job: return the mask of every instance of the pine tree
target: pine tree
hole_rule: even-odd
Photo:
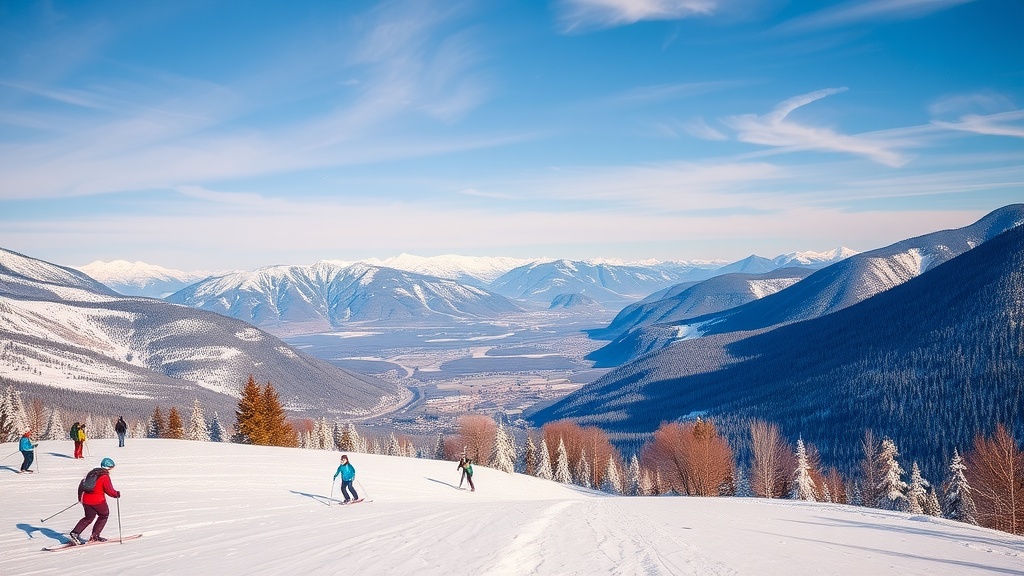
[[[13,385],[8,385],[4,393],[0,394],[0,442],[16,442],[29,427],[28,416],[20,397],[20,393],[14,389]]]
[[[264,387],[261,400],[262,420],[266,429],[266,445],[288,447],[297,446],[297,437],[293,428],[287,421],[286,415],[275,388],[269,380]]]
[[[877,486],[880,496],[878,507],[889,510],[900,511],[907,511],[907,500],[906,495],[907,485],[902,479],[903,470],[900,466],[896,458],[899,454],[894,442],[888,438],[884,438],[881,444],[879,459],[881,474],[880,480]]]
[[[554,481],[566,484],[572,483],[573,479],[569,469],[567,452],[563,440],[560,438],[556,454],[555,467],[553,477]]]
[[[50,412],[44,437],[47,440],[63,440],[69,438],[69,430],[66,429],[62,421],[59,409],[55,407],[50,410]]]
[[[147,433],[147,438],[164,438],[166,434],[167,425],[159,406],[156,406],[150,421],[149,429]]]
[[[210,441],[210,435],[202,406],[198,398],[194,398],[193,407],[186,436],[189,440],[206,442]]]
[[[929,516],[938,517],[942,517],[942,510],[935,489],[929,489],[925,500],[924,513]]]
[[[526,439],[524,452],[522,469],[525,474],[532,476],[536,476],[539,463],[538,459],[537,450],[529,434]]]
[[[357,436],[354,425],[350,422],[342,429],[341,436],[337,442],[339,450],[343,452],[350,452],[355,451],[355,437]]]
[[[546,441],[542,436],[539,452],[540,450],[540,462],[537,469],[536,476],[546,480],[553,480],[554,474],[551,462],[550,453]]]
[[[179,413],[176,408],[172,406],[169,411],[167,425],[166,437],[170,439],[184,439],[184,428],[182,420]]]
[[[913,461],[910,482],[907,492],[907,512],[914,514],[923,514],[925,506],[927,505],[927,491],[928,483],[921,475],[917,462]]]
[[[515,448],[510,436],[506,430],[503,424],[499,422],[495,429],[494,449],[492,452],[492,467],[510,474],[514,473],[515,453]]]
[[[861,473],[860,494],[863,506],[875,508],[880,506],[881,495],[879,491],[881,464],[879,458],[879,447],[871,429],[865,431],[865,435],[862,441],[862,448],[864,455],[860,465]]]
[[[580,451],[581,453],[574,471],[574,477],[576,484],[588,488],[593,487],[591,470],[585,449]]]
[[[635,453],[630,459],[629,470],[629,478],[628,495],[633,496],[641,496],[646,495],[642,488],[643,480],[643,476],[638,457]]]
[[[262,392],[251,373],[243,389],[236,413],[236,430],[233,442],[247,444],[267,444],[266,426],[263,421],[264,413],[262,406]]]
[[[977,525],[977,512],[972,495],[972,489],[968,483],[966,476],[966,465],[956,449],[954,449],[954,454],[949,467],[950,474],[945,486],[943,511],[946,518],[970,524]]]
[[[226,431],[220,422],[218,413],[216,410],[209,426],[209,440],[212,442],[223,442],[227,440]]]
[[[327,422],[326,418],[321,418],[320,422],[319,436],[317,440],[319,449],[324,450],[333,450],[334,446],[333,429],[332,425]]]
[[[623,494],[623,487],[621,477],[618,468],[615,464],[614,458],[609,458],[605,475],[601,486],[601,490],[612,494]]]
[[[131,432],[130,437],[135,438],[144,438],[148,437],[149,430],[148,429],[148,425],[146,421],[139,419],[141,420],[136,420]]]
[[[397,438],[394,432],[391,432],[387,448],[386,449],[386,455],[394,456],[398,456],[402,455],[402,450]]]
[[[438,432],[436,440],[434,449],[433,458],[437,460],[446,460],[445,440],[443,434],[440,432]]]
[[[103,418],[99,427],[98,432],[100,434],[96,437],[103,438],[113,438],[116,436],[116,432],[114,428],[114,424],[111,418]]]
[[[797,463],[797,467],[793,484],[792,495],[794,499],[809,501],[814,501],[818,500],[813,480],[810,474],[810,467],[804,443],[800,437],[797,442],[796,455]]]

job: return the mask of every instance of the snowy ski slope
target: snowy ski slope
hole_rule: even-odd
[[[329,505],[338,452],[130,438],[124,449],[111,440],[91,440],[87,460],[71,460],[71,442],[47,441],[37,449],[40,473],[17,475],[20,454],[0,462],[0,574],[137,574],[233,575],[238,574],[414,574],[418,575],[571,574],[749,574],[753,575],[836,574],[865,575],[1024,574],[1024,538],[943,520],[836,505],[734,498],[616,497],[477,466],[476,493],[457,489],[459,478],[455,463],[352,453],[360,496],[373,501],[351,506]],[[40,520],[75,502],[77,481],[106,455],[118,462],[112,473],[113,485],[122,492],[120,518],[123,534],[144,533],[140,540],[55,553],[40,550],[59,541],[81,516],[79,505],[43,524]],[[103,536],[117,538],[118,509],[111,499],[112,515]],[[0,454],[15,452],[15,444],[2,444]]]

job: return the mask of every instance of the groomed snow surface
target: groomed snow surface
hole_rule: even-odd
[[[118,448],[115,440],[92,440],[86,460],[71,459],[72,442],[43,441],[37,450],[40,473],[17,475],[20,453],[0,462],[0,574],[184,574],[189,576],[251,574],[404,574],[427,575],[560,574],[749,574],[754,575],[835,574],[867,575],[1024,574],[1024,538],[944,520],[837,505],[741,498],[617,497],[476,466],[476,492],[458,489],[457,463],[351,453],[359,492],[368,502],[349,506],[329,505],[339,453],[333,452],[168,440],[129,439],[125,448]],[[110,498],[111,516],[103,536],[117,538],[119,517],[123,534],[144,533],[140,540],[60,552],[40,551],[61,541],[82,514],[79,504],[43,524],[43,519],[74,503],[79,479],[107,455],[117,462],[111,478],[123,495],[119,503]],[[16,444],[2,444],[0,455],[17,451]]]

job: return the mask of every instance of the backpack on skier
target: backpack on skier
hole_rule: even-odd
[[[71,427],[70,434],[70,438],[75,441],[79,441],[79,427],[77,423]]]

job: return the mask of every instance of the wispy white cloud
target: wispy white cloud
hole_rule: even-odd
[[[704,140],[723,141],[729,138],[719,130],[711,126],[701,117],[697,117],[685,124],[685,128],[688,133],[696,138]]]
[[[799,31],[834,28],[870,22],[904,20],[918,18],[976,0],[853,0],[792,19],[778,26],[779,31]]]
[[[490,84],[483,70],[479,41],[460,19],[458,8],[433,9],[421,1],[402,4],[389,3],[347,23],[351,32],[316,52],[281,50],[289,56],[262,65],[254,77],[235,78],[220,84],[137,69],[132,79],[68,90],[38,82],[4,79],[0,88],[62,105],[34,106],[31,101],[0,116],[0,122],[22,118],[18,127],[46,129],[22,141],[8,139],[0,145],[0,198],[48,197],[176,187],[180,185],[430,155],[495,146],[529,137],[522,134],[467,134],[448,128],[490,97]],[[337,92],[296,115],[293,100],[324,90],[322,79]],[[297,82],[304,86],[297,96],[291,92]],[[412,123],[418,131],[404,131]]]
[[[607,28],[631,24],[646,20],[672,20],[695,16],[708,16],[714,13],[722,0],[562,0],[558,5],[563,31],[570,32]]]
[[[704,82],[694,82],[641,86],[609,97],[605,101],[609,106],[637,106],[663,102],[681,98],[706,94],[748,84],[743,81],[706,81]]]
[[[740,141],[796,151],[806,150],[840,152],[863,156],[887,166],[898,167],[903,165],[910,159],[897,148],[910,146],[914,143],[906,138],[899,140],[883,133],[852,135],[843,134],[829,128],[803,124],[789,118],[790,114],[799,108],[826,97],[845,91],[847,88],[830,88],[794,97],[781,102],[770,112],[764,115],[746,114],[727,117],[722,121],[737,132],[737,137]]]
[[[984,135],[1007,136],[1024,138],[1024,123],[1020,122],[1024,119],[1024,110],[1017,110],[1013,111],[988,115],[964,115],[958,121],[952,122],[933,120],[934,125],[947,129],[974,133]]]

